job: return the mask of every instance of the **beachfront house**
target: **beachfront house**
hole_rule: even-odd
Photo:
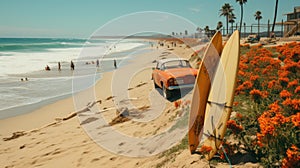
[[[284,37],[289,37],[295,35],[300,35],[300,6],[296,6],[298,7],[294,7],[294,11],[286,14],[283,14],[287,16],[287,17],[286,21],[282,24],[284,24]]]

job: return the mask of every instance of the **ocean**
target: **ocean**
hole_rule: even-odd
[[[75,78],[79,78],[83,76],[91,76],[95,78],[95,82],[100,79],[103,72],[112,71],[114,68],[113,62],[115,59],[119,67],[130,59],[131,51],[138,48],[145,48],[149,44],[140,40],[129,39],[125,40],[107,39],[73,39],[51,38],[0,38],[0,119],[2,119],[30,112],[42,106],[69,96],[73,93],[81,90],[75,90],[72,87],[72,82]],[[72,60],[75,65],[75,70],[71,71],[70,64]],[[95,83],[84,84],[83,90]],[[47,72],[44,68],[48,65],[51,70]],[[58,70],[58,63],[59,61],[62,69]],[[99,66],[97,66],[97,59],[99,62]]]

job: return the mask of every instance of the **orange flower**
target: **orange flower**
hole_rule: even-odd
[[[273,80],[269,82],[268,83],[268,88],[271,88],[269,89],[273,88],[273,86],[277,83],[275,82],[277,81]]]
[[[253,87],[253,86],[252,82],[248,81],[245,81],[243,84],[243,86],[247,89],[249,89]]]
[[[234,107],[235,106],[238,106],[239,102],[233,102]]]
[[[278,73],[279,77],[284,78],[286,78],[288,76],[289,72],[290,71],[279,71]]]
[[[247,64],[240,62],[239,67],[240,70],[244,70],[249,68]]]
[[[235,134],[240,132],[244,129],[243,128],[242,126],[237,124],[235,120],[228,120],[226,126],[227,124],[227,128],[231,129]]]
[[[280,93],[280,97],[283,98],[287,98],[292,96],[292,94],[286,90],[282,90]]]
[[[286,100],[282,102],[283,105],[290,106],[296,110],[300,110],[300,99],[293,99],[287,98]]]
[[[294,145],[292,145],[286,152],[287,157],[283,159],[282,164],[282,168],[289,168],[296,167],[300,167],[300,153],[299,148],[298,148]]]
[[[254,81],[258,79],[260,77],[257,75],[252,75],[250,78],[251,81]]]
[[[257,144],[261,147],[263,147],[263,143],[262,143],[264,135],[260,133],[258,133],[256,134],[257,140]]]
[[[299,112],[296,114],[291,116],[292,123],[297,127],[300,127],[300,112]]]
[[[245,72],[241,70],[239,70],[238,73],[239,76],[245,76]]]
[[[278,101],[275,102],[269,105],[269,108],[271,112],[277,113],[281,111],[281,109],[279,105],[278,106]]]
[[[300,91],[300,86],[299,86],[295,89],[294,93],[299,93]]]
[[[253,97],[254,99],[259,98],[266,98],[268,95],[269,94],[265,91],[262,92],[262,91],[255,89],[254,89],[250,91],[250,94],[255,97]]]
[[[296,79],[288,83],[288,87],[287,85],[288,88],[293,86],[297,86],[298,84],[298,80]]]
[[[177,109],[180,105],[181,107],[182,101],[180,100],[178,100],[174,102],[175,109],[176,107]]]
[[[240,113],[236,113],[236,118],[241,119],[242,119],[243,115]]]
[[[258,120],[260,127],[262,135],[266,135],[268,134],[273,135],[273,134],[275,130],[275,125],[274,125],[270,116],[270,113],[268,112],[264,112],[258,119]]]

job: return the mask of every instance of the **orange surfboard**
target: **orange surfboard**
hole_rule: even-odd
[[[204,156],[209,160],[214,156],[219,149],[224,137],[226,130],[227,126],[227,122],[229,119],[231,114],[235,88],[236,84],[236,78],[238,69],[239,59],[240,39],[239,35],[239,31],[235,31],[227,42],[222,52],[221,59],[217,67],[212,85],[210,91],[206,107],[204,124],[203,131],[203,136],[202,138],[204,146],[211,147],[212,150],[208,153]]]
[[[203,57],[202,58],[202,62],[199,69],[195,82],[191,106],[189,122],[189,129],[188,136],[190,152],[195,153],[201,139],[200,138],[202,135],[201,131],[204,123],[205,111],[211,85],[211,81],[214,76],[216,68],[220,59],[220,56],[223,48],[222,43],[222,36],[220,32],[217,32],[213,37],[207,47]]]

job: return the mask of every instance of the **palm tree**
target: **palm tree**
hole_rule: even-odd
[[[242,23],[243,19],[243,5],[248,1],[246,0],[236,0],[236,2],[238,2],[240,4],[241,8],[241,13],[240,24],[239,31],[241,32]]]
[[[223,24],[220,20],[217,24],[217,28],[215,28],[219,31],[223,26]]]
[[[220,12],[220,16],[225,16],[226,18],[226,25],[227,29],[226,27],[227,33],[228,35],[228,22],[229,18],[228,18],[231,13],[233,12],[233,8],[232,7],[229,3],[226,3],[221,7]]]
[[[231,15],[229,15],[228,19],[229,17],[229,23],[231,23],[232,32],[230,33],[233,33],[233,23],[234,23],[236,18],[234,13],[231,13]]]
[[[274,18],[272,27],[272,31],[270,32],[274,33],[275,24],[277,15],[278,5],[278,0],[276,0],[275,9]]]
[[[258,20],[258,37],[260,32],[260,30],[259,32],[260,28],[260,19],[262,19],[261,12],[261,11],[256,11],[255,15],[253,16],[255,16],[255,20]]]

